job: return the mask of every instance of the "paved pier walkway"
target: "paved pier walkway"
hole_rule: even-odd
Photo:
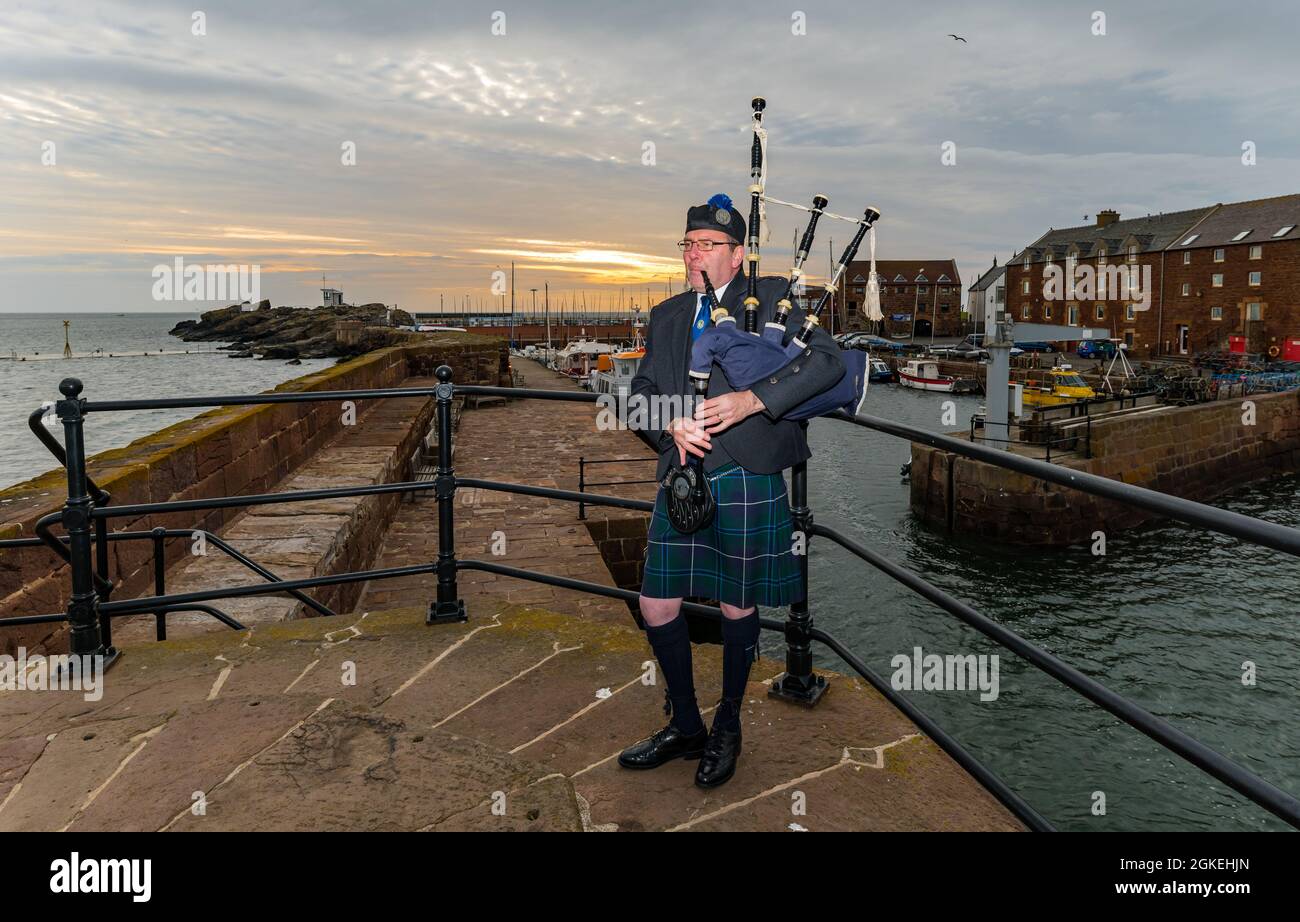
[[[840,677],[814,711],[767,699],[762,681],[779,670],[769,659],[757,662],[742,716],[745,750],[734,779],[709,792],[693,786],[694,762],[678,761],[646,773],[621,770],[614,757],[634,737],[661,722],[662,688],[643,683],[647,647],[635,627],[484,599],[469,624],[425,626],[423,608],[291,621],[132,647],[109,673],[102,700],[87,702],[79,691],[0,694],[0,830],[934,830],[1013,830],[1019,825],[963,771],[870,688]],[[696,647],[700,683],[720,672],[719,650],[708,645]]]
[[[453,464],[457,476],[572,490],[578,490],[578,459],[652,458],[651,450],[632,432],[597,430],[595,405],[545,400],[521,400],[463,412],[455,438],[456,452]],[[455,513],[455,537],[457,558],[474,558],[614,586],[614,581],[586,525],[579,520],[577,503],[487,490],[459,488]],[[630,620],[629,608],[620,601],[476,571],[458,573],[459,588],[470,610],[484,597],[544,606],[585,616]],[[376,568],[436,560],[438,549],[436,501],[430,496],[404,505],[386,533]],[[435,596],[436,576],[428,575],[369,583],[358,609],[425,604]],[[577,383],[528,359],[513,358],[527,388],[582,391]],[[650,480],[655,476],[654,461],[631,461],[589,467],[587,477],[596,481]],[[654,501],[655,484],[588,487],[588,492]],[[646,518],[648,513],[609,507],[586,507],[587,520]],[[493,555],[494,536],[504,539],[504,554]]]

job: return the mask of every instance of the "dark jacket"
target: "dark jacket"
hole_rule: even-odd
[[[780,419],[782,415],[838,382],[845,372],[836,342],[819,326],[804,352],[775,373],[750,387],[766,409],[712,436],[712,448],[704,457],[705,471],[712,471],[732,460],[754,473],[776,473],[810,457],[804,423]],[[690,290],[660,303],[650,311],[646,336],[646,352],[631,385],[631,396],[690,395],[694,392],[689,383],[690,329],[698,303],[698,295]],[[671,420],[651,418],[645,432],[660,451],[656,477],[662,481],[670,465],[680,459],[671,434],[662,430]],[[776,302],[785,291],[785,279],[766,277],[759,279],[759,330],[775,316]],[[727,286],[721,301],[743,329],[743,300],[749,287],[742,268]],[[733,392],[720,368],[715,363],[706,396],[711,397]],[[801,328],[805,313],[796,306],[787,321],[788,338]]]

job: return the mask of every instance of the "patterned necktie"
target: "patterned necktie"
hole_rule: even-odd
[[[692,342],[696,341],[706,327],[711,325],[711,319],[709,315],[707,295],[700,293],[697,313],[691,331]]]

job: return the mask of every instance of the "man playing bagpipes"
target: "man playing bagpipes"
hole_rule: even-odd
[[[631,387],[631,404],[641,400],[650,406],[648,433],[659,447],[658,480],[677,475],[706,478],[711,503],[708,524],[686,534],[670,521],[671,490],[660,487],[648,533],[640,609],[665,685],[670,724],[622,752],[618,762],[626,768],[649,769],[677,758],[700,759],[695,780],[702,788],[723,784],[733,775],[741,747],[741,706],[759,637],[758,606],[781,607],[803,599],[798,564],[793,552],[792,523],[783,470],[810,457],[804,423],[783,417],[845,378],[845,363],[832,337],[788,303],[789,280],[774,278],[751,279],[746,273],[745,220],[724,194],[688,210],[685,237],[679,244],[691,290],[668,299],[650,311],[645,353]],[[790,349],[793,358],[741,391],[734,390],[720,367],[690,376],[692,346],[713,323],[712,310],[719,305],[738,316],[744,306],[757,309],[757,330],[775,319],[780,300],[786,299],[785,340],[805,337]],[[707,733],[696,701],[688,628],[679,606],[689,595],[718,600],[722,609],[723,667],[721,700]],[[662,398],[676,398],[675,406],[694,409],[672,419],[654,412],[654,406],[674,403]]]

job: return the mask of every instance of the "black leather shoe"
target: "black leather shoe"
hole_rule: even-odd
[[[695,776],[696,785],[703,788],[711,788],[723,784],[733,776],[738,758],[741,751],[741,732],[724,730],[716,727],[711,730]]]
[[[649,737],[639,741],[623,751],[617,759],[621,766],[632,769],[649,769],[658,767],[677,758],[696,759],[701,757],[709,735],[703,727],[697,734],[689,735],[682,733],[671,723]]]

